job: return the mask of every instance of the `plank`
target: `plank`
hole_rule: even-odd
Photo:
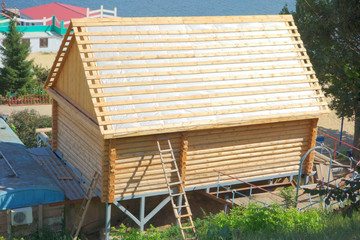
[[[169,63],[165,62],[161,63],[134,64],[124,64],[116,65],[98,66],[83,67],[87,70],[111,70],[126,69],[149,68],[154,68],[175,67],[198,66],[211,65],[234,64],[244,63],[265,62],[285,61],[292,60],[300,60],[307,59],[304,57],[297,57],[291,56],[293,57],[281,57],[259,58],[238,59],[224,60],[201,61],[187,62],[177,62]]]
[[[143,39],[140,38],[136,39],[122,39],[100,40],[88,40],[78,41],[78,44],[82,45],[83,44],[89,44],[93,45],[98,44],[122,44],[145,43],[166,43],[189,42],[196,42],[219,41],[236,40],[259,39],[264,39],[283,38],[294,37],[298,37],[301,35],[298,33],[291,33],[289,34],[275,34],[253,35],[248,35],[226,36],[200,37],[192,37],[187,35],[183,38],[159,38],[147,39],[149,38]]]
[[[225,68],[203,69],[192,70],[172,71],[150,72],[133,73],[113,74],[102,74],[98,76],[94,76],[88,77],[88,80],[97,79],[104,79],[121,78],[140,77],[167,76],[193,74],[217,73],[228,72],[247,71],[264,70],[283,69],[302,68],[302,65],[298,64],[289,64],[283,65],[277,64],[275,65],[260,66],[244,67]],[[306,65],[311,66],[311,63]]]
[[[241,28],[213,29],[190,30],[183,30],[161,31],[155,31],[157,30],[151,31],[106,31],[105,28],[103,32],[81,32],[77,33],[77,36],[107,36],[140,35],[179,35],[188,34],[186,35],[194,34],[198,34],[221,33],[229,33],[246,32],[267,31],[271,31],[288,30],[297,29],[296,26],[280,26],[278,27],[261,27]]]
[[[195,122],[184,124],[170,124],[165,126],[161,126],[161,130],[158,126],[151,126],[121,129],[112,130],[108,131],[104,131],[104,139],[124,137],[130,137],[146,135],[156,134],[184,131],[188,131],[189,129],[196,130],[239,126],[257,124],[269,123],[281,121],[290,121],[304,119],[310,119],[329,113],[326,111],[319,111],[315,112],[303,112],[295,114],[278,114],[275,116],[265,116],[242,118],[235,118],[220,122],[207,121]]]
[[[158,85],[168,84],[189,83],[201,82],[224,81],[231,80],[254,79],[268,78],[277,77],[301,76],[314,74],[311,72],[297,71],[299,72],[286,72],[282,73],[262,74],[253,74],[249,75],[229,76],[213,77],[195,78],[190,78],[182,79],[184,78],[169,80],[163,80],[141,81],[134,81],[109,83],[93,84],[88,87],[93,88],[103,88],[126,87],[135,86]]]
[[[82,49],[79,51],[82,53],[107,52],[131,52],[154,51],[170,51],[189,50],[212,49],[236,48],[254,47],[265,46],[272,46],[291,45],[300,44],[304,43],[300,40],[295,42],[291,41],[268,42],[252,43],[227,44],[208,45],[192,46],[187,46],[165,47],[139,47],[117,48],[112,48],[110,45],[106,48],[102,48]]]
[[[92,62],[113,61],[136,60],[140,60],[159,59],[182,58],[200,58],[207,57],[230,56],[248,55],[257,54],[266,54],[289,53],[303,51],[307,50],[303,48],[301,49],[283,49],[261,50],[242,51],[224,52],[220,52],[216,51],[207,53],[203,53],[181,54],[166,54],[148,55],[128,56],[101,57],[96,57],[89,59],[84,59],[83,62]]]
[[[280,110],[285,109],[302,108],[320,106],[328,103],[305,103],[303,104],[294,104],[274,106],[259,107],[253,108],[249,108],[235,109],[227,110],[211,111],[205,112],[189,113],[179,114],[160,116],[147,117],[131,119],[115,120],[100,122],[99,125],[118,124],[147,121],[162,120],[172,119],[179,118],[188,118],[206,116],[222,115],[238,113],[244,113],[260,111],[271,110]]]
[[[100,19],[83,19],[72,19],[73,26],[108,26],[133,25],[150,25],[157,24],[155,25],[170,24],[204,24],[223,23],[221,24],[230,23],[236,23],[259,22],[280,22],[293,21],[293,17],[290,15],[263,15],[259,16],[226,16],[204,17],[164,17],[130,18],[112,18],[108,19],[104,18]]]
[[[223,93],[211,94],[193,95],[187,96],[183,96],[156,98],[136,99],[134,100],[112,101],[94,104],[95,107],[110,106],[117,106],[135,104],[154,102],[167,102],[174,101],[189,100],[215,98],[227,97],[238,96],[242,96],[257,95],[277,93],[293,92],[310,91],[314,91],[321,88],[319,87],[297,87],[299,88],[281,89],[276,89],[257,91],[247,91]]]
[[[220,85],[195,86],[190,87],[186,87],[168,88],[152,89],[132,91],[126,90],[120,91],[116,91],[105,93],[93,94],[93,97],[107,97],[122,96],[135,95],[154,94],[165,93],[182,92],[186,92],[206,90],[228,89],[237,88],[247,88],[261,86],[272,86],[292,84],[296,84],[316,82],[318,80],[311,80],[313,81],[307,79],[303,80],[274,81],[264,82],[242,83],[236,83]],[[298,88],[293,88],[296,89]]]
[[[281,97],[252,99],[246,100],[238,100],[218,102],[205,103],[193,104],[182,105],[178,105],[159,107],[146,108],[142,108],[127,110],[110,111],[108,112],[99,113],[99,117],[104,115],[109,116],[114,115],[131,114],[138,113],[153,112],[157,112],[171,110],[188,109],[195,108],[214,107],[223,106],[238,105],[242,105],[254,103],[266,103],[282,101],[298,100],[305,99],[313,99],[313,96],[309,95],[303,95],[299,96],[293,96]]]

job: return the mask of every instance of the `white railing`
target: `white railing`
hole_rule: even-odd
[[[89,18],[103,18],[116,17],[117,15],[117,9],[115,6],[114,10],[108,10],[103,8],[103,5],[101,5],[101,8],[97,10],[90,11],[89,7],[88,9],[87,7],[87,12],[86,17]],[[53,18],[51,17],[47,18],[45,17],[42,19],[30,19],[16,18],[17,22],[22,23],[41,23],[44,25],[48,24],[47,23],[47,22],[52,21]],[[0,24],[10,22],[10,19],[8,19],[0,21]],[[61,23],[62,22],[58,19],[57,19],[55,15],[55,20],[56,24],[60,25]],[[66,21],[65,20],[64,25],[68,25],[70,22],[71,21]]]
[[[103,5],[101,5],[101,8],[97,10],[90,11],[89,7],[88,9],[87,7],[87,12],[86,17],[89,18],[106,18],[117,17],[117,9],[115,6],[114,10],[109,10],[103,9]]]

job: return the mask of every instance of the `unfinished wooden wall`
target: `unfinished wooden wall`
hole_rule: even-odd
[[[156,137],[162,137],[160,136],[153,135],[147,136],[130,138],[116,139],[116,150],[115,171],[113,181],[114,187],[114,197],[117,198],[134,194],[140,194],[152,192],[167,191],[164,175],[156,142]],[[176,160],[180,161],[180,149],[181,133],[175,133],[166,135],[170,137]],[[165,144],[161,144],[163,149],[169,148]]]
[[[204,186],[217,183],[218,175],[214,170],[218,170],[245,180],[253,178],[272,176],[298,171],[299,163],[301,158],[309,148],[312,137],[311,135],[313,127],[312,120],[302,120],[300,121],[294,121],[255,125],[231,128],[197,131],[188,133],[188,148],[186,162],[186,172],[184,177],[186,187]],[[224,176],[220,180],[235,181]]]
[[[314,120],[305,120],[293,121],[226,128],[169,134],[181,174],[186,187],[195,187],[217,184],[218,174],[213,170],[219,170],[243,179],[273,176],[297,172],[301,158],[309,148],[313,139]],[[113,195],[112,199],[132,195],[152,192],[167,191],[159,154],[155,138],[161,135],[139,137],[116,139],[114,146],[107,145],[107,149],[116,148],[116,156],[113,156],[113,175],[109,184],[114,187],[112,191]],[[235,181],[222,176],[222,180]],[[106,161],[111,161],[109,151]]]
[[[68,161],[71,165],[80,171],[85,179],[90,182],[95,172],[96,171],[101,174],[102,170],[103,148],[104,144],[102,136],[99,129],[97,129],[87,124],[79,118],[75,112],[58,102],[57,115],[57,123],[58,127],[57,134],[57,148],[62,154],[64,159]],[[98,188],[101,189],[101,179],[98,183]]]
[[[64,206],[55,206],[53,207],[49,205],[42,205],[42,207],[38,206],[32,206],[33,218],[33,223],[29,225],[11,226],[12,233],[17,235],[29,233],[34,232],[41,228],[44,228],[55,232],[59,232],[63,229],[64,215]],[[7,211],[0,211],[0,236],[7,237]],[[40,216],[42,213],[42,219]]]
[[[93,104],[92,102],[89,88],[85,74],[83,65],[78,47],[78,46],[73,44],[69,52],[66,60],[63,67],[60,72],[57,80],[54,87],[62,96],[72,102],[72,104],[80,109],[90,117],[96,121],[96,116]]]

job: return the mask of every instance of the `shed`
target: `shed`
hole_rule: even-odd
[[[64,201],[64,193],[60,190],[56,184],[28,153],[26,148],[20,140],[2,118],[0,118],[0,208],[0,237],[10,232],[11,225],[23,225],[22,223],[15,224],[7,219],[8,211],[16,211],[20,209],[28,208],[30,212],[34,212],[31,222],[37,226],[41,220],[41,223],[50,226],[55,224],[57,229],[61,229],[61,223],[63,219],[63,207],[51,207],[48,204]],[[27,225],[24,226],[27,230],[31,227]]]
[[[216,185],[218,178],[217,170],[248,181],[259,179],[269,179],[297,174],[301,157],[315,142],[318,117],[328,112],[328,108],[305,49],[291,15],[263,16],[187,17],[90,19],[73,19],[59,51],[46,84],[47,91],[53,98],[53,150],[61,153],[66,160],[81,172],[89,182],[95,170],[102,174],[102,180],[99,186],[103,203],[114,203],[126,199],[165,194],[167,189],[156,140],[163,137],[169,138],[179,167],[182,183],[187,190],[205,189]],[[313,156],[309,156],[303,170],[307,173],[311,172]],[[229,185],[234,181],[227,179]]]

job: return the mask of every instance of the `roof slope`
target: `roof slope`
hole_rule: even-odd
[[[41,19],[45,17],[48,18],[55,15],[60,21],[68,21],[73,18],[82,18],[86,17],[86,8],[79,7],[65,4],[58,3],[54,2],[55,3],[51,3],[37,6],[20,10],[20,13],[25,15],[33,19]],[[53,23],[49,22],[46,24],[50,25]]]
[[[63,201],[65,200],[64,194],[50,177],[34,159],[29,154],[26,148],[18,137],[4,121],[0,117],[0,199],[0,210],[32,206],[40,204],[45,204]],[[3,155],[5,157],[15,171],[18,177],[15,177],[14,174],[3,158]]]
[[[270,16],[187,17],[162,18],[77,19],[72,21],[75,39],[74,44],[78,45],[88,80],[90,90],[99,125],[106,138],[149,134],[226,126],[230,126],[303,118],[314,118],[328,111],[327,105],[298,32],[291,15]],[[50,87],[56,79],[57,72],[48,79],[46,87]]]

